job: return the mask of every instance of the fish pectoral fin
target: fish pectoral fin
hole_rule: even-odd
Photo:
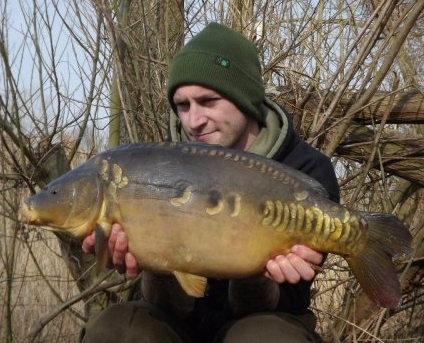
[[[207,278],[200,276],[182,272],[178,271],[174,271],[173,273],[181,286],[186,293],[190,296],[197,297],[195,298],[203,297],[205,293],[207,282]]]
[[[108,251],[107,244],[108,244],[107,240],[107,236],[104,229],[100,224],[96,224],[95,233],[95,243],[96,265],[96,270],[97,274],[98,274],[106,268],[108,261]]]

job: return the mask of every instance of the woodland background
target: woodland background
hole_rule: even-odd
[[[168,65],[171,58],[185,42],[208,22],[217,21],[232,26],[254,41],[260,54],[268,95],[292,112],[297,130],[305,140],[332,158],[341,186],[343,204],[359,210],[393,212],[409,226],[414,238],[414,254],[398,264],[404,294],[403,305],[395,310],[376,308],[362,293],[343,261],[335,257],[328,258],[324,273],[317,278],[312,307],[319,319],[319,330],[327,342],[424,342],[424,93],[424,1],[340,0],[196,0],[145,0],[141,1],[73,0],[0,0],[0,298],[0,342],[76,342],[80,325],[92,314],[111,303],[136,298],[137,285],[122,283],[118,273],[110,272],[96,279],[92,272],[93,258],[81,253],[80,242],[22,225],[17,212],[23,197],[107,147],[128,142],[164,140],[168,110],[165,94]]]

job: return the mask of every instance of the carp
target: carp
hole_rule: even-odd
[[[401,303],[401,289],[393,258],[411,254],[411,233],[394,214],[353,211],[329,199],[323,187],[309,176],[273,160],[246,152],[198,143],[142,143],[121,146],[104,151],[53,181],[23,202],[21,213],[26,223],[66,233],[81,238],[95,231],[98,265],[105,265],[107,257],[107,239],[113,223],[119,223],[128,236],[129,250],[136,258],[141,268],[159,273],[174,274],[186,293],[195,297],[203,297],[208,278],[241,278],[263,273],[267,261],[280,254],[286,254],[293,245],[302,244],[321,252],[340,255],[344,258],[366,294],[381,307],[395,308]]]

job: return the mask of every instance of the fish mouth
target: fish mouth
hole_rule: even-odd
[[[29,205],[25,202],[24,202],[21,207],[21,211],[20,211],[23,221],[28,224],[35,222],[37,218],[37,214],[35,210]]]

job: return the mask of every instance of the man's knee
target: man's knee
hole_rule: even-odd
[[[106,309],[87,323],[82,329],[80,335],[80,343],[92,343],[99,342],[106,343],[110,342],[141,343],[154,343],[158,342],[169,343],[182,343],[182,340],[169,323],[166,318],[162,317],[160,312],[154,310],[142,302],[128,302],[114,305]]]
[[[236,322],[227,329],[219,342],[226,343],[260,343],[264,342],[271,343],[316,343],[320,341],[317,335],[306,328],[302,323],[279,316],[275,314],[260,314],[246,317]]]

